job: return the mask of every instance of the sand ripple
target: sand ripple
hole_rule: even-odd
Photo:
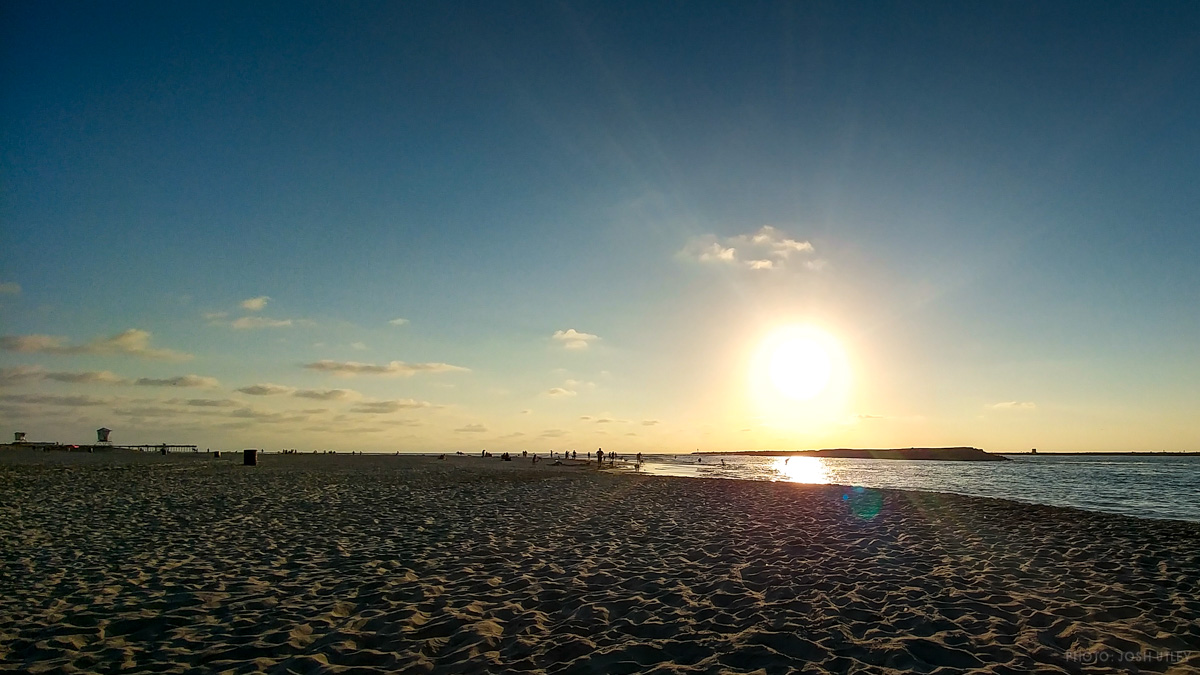
[[[195,457],[69,458],[4,460],[0,468],[0,669],[33,672],[134,672],[545,673],[1026,672],[1200,672],[1200,524],[1135,519],[991,500],[888,490],[863,496],[838,487],[596,474],[590,470],[457,458],[267,456],[258,468]],[[1132,652],[1156,658],[1130,661]]]

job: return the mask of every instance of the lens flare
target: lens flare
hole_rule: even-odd
[[[883,505],[882,494],[875,490],[855,485],[842,495],[842,499],[854,516],[864,520],[872,520],[882,511]]]

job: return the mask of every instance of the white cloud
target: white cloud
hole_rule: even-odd
[[[810,254],[815,250],[810,242],[794,239],[768,224],[752,234],[743,234],[722,239],[710,233],[690,239],[678,255],[683,258],[692,259],[702,263],[728,264],[740,266],[753,270],[770,270],[785,267],[794,256]],[[820,269],[824,261],[807,260],[802,265],[812,270]]]
[[[0,295],[19,295],[21,292],[21,286],[15,282],[4,282],[0,284]]]
[[[399,318],[399,317],[386,322],[389,324],[395,326],[401,326],[409,324],[409,320],[405,318]]]
[[[191,359],[193,355],[166,349],[154,349],[149,346],[151,334],[145,330],[130,329],[106,338],[97,338],[79,345],[70,345],[65,337],[42,335],[6,336],[0,337],[0,349],[23,353],[43,353],[61,355],[91,354],[96,355],[125,355],[151,359],[180,361]]]
[[[550,388],[546,393],[552,397],[568,397],[575,396],[577,392],[567,389],[559,387]]]
[[[191,374],[162,379],[146,378],[139,378],[133,383],[139,386],[162,386],[177,387],[200,388],[214,388],[219,386],[219,381],[214,378]]]
[[[367,350],[368,348],[366,344],[362,342],[355,342],[350,345],[352,349],[363,351]]]
[[[484,425],[480,424],[468,424],[464,426],[456,429],[455,428],[454,432],[479,433],[487,432],[488,428]]]
[[[373,364],[354,362],[341,362],[329,360],[322,360],[313,363],[305,364],[305,368],[339,375],[350,376],[362,374],[377,375],[392,375],[408,377],[420,373],[469,372],[469,369],[444,363],[408,363],[401,361],[395,361],[385,364]]]
[[[695,258],[702,262],[734,262],[736,258],[736,249],[721,245],[714,235],[702,235],[702,236],[691,239],[680,254]]]
[[[242,317],[235,320],[230,324],[232,328],[242,330],[268,328],[274,328],[291,327],[295,323],[290,319],[275,319],[254,316],[252,317]]]
[[[236,391],[249,395],[262,396],[289,394],[296,390],[291,387],[268,383],[262,383],[248,386],[236,389]]]
[[[264,309],[266,305],[270,300],[270,297],[266,296],[258,296],[256,297],[247,299],[241,302],[239,306],[248,311],[260,311]]]
[[[997,410],[1016,411],[1027,411],[1036,409],[1036,403],[1029,401],[1008,401],[990,404],[986,407]]]
[[[580,350],[588,348],[590,342],[602,339],[596,335],[582,332],[580,332],[572,328],[565,331],[559,330],[553,334],[552,339],[562,342],[565,349],[574,350]]]

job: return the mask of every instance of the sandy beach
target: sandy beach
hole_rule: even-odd
[[[258,467],[241,467],[241,457],[12,452],[0,456],[0,669],[26,672],[718,673],[1200,672],[1200,524],[1149,520],[950,495],[779,483],[668,478],[598,472],[592,468],[466,457],[266,455]]]

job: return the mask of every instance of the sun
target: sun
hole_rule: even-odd
[[[806,401],[820,394],[829,385],[833,369],[833,358],[824,344],[814,335],[797,334],[783,336],[772,349],[767,365],[770,381],[779,392],[788,398],[799,401]]]
[[[781,326],[768,333],[758,344],[749,368],[750,391],[756,406],[757,418],[765,425],[780,429],[790,429],[811,431],[836,424],[845,418],[845,406],[849,397],[851,381],[848,359],[838,340],[825,330],[813,324]]]

